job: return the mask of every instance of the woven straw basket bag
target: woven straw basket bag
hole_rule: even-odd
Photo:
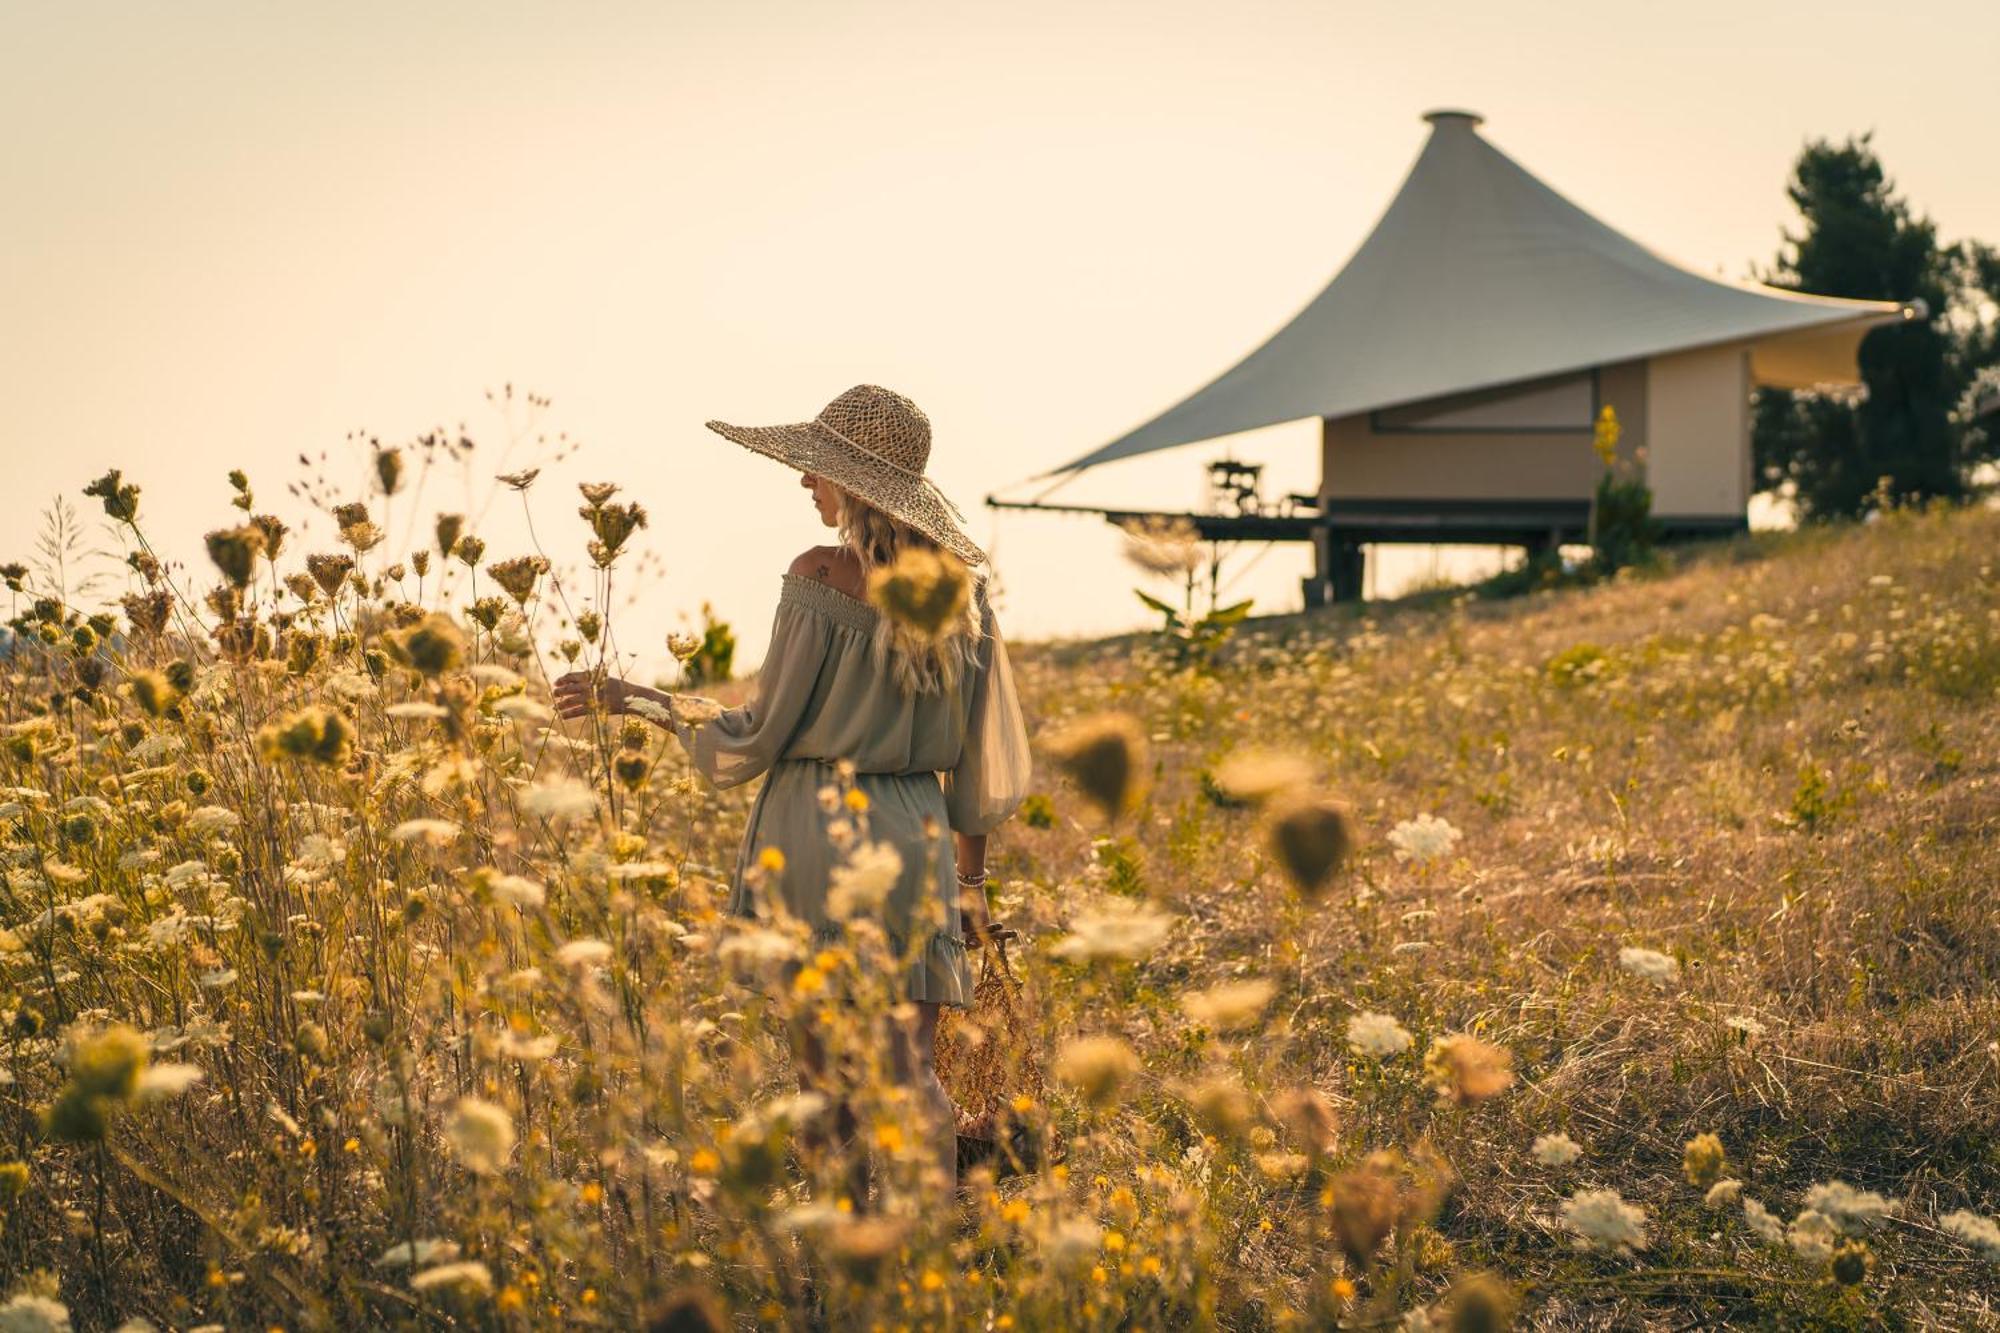
[[[935,1059],[939,1078],[963,1115],[991,1129],[978,1134],[959,1133],[959,1156],[961,1168],[988,1160],[1002,1173],[1032,1169],[1036,1163],[1035,1140],[1015,1108],[1015,1099],[1025,1097],[1038,1106],[1044,1101],[1045,1086],[1041,1062],[1030,1036],[1034,1030],[1021,983],[1009,964],[1006,945],[1019,937],[1012,929],[994,927],[978,945],[980,973],[968,1011],[944,1010],[938,1023]]]

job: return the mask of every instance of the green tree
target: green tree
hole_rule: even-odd
[[[1996,354],[1991,294],[2000,288],[2000,266],[1990,248],[1974,245],[1940,246],[1933,221],[1915,215],[1896,193],[1870,143],[1872,133],[1840,143],[1809,142],[1796,163],[1787,193],[1804,221],[1764,280],[1773,285],[1826,296],[1922,301],[1931,317],[1877,328],[1860,343],[1859,366],[1866,393],[1859,398],[1763,389],[1756,404],[1752,437],[1760,488],[1777,492],[1789,483],[1804,518],[1819,519],[1859,515],[1885,476],[1888,494],[1902,500],[1964,495],[1970,466],[1965,429],[1953,414],[1975,369]]]

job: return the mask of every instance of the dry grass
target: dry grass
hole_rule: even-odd
[[[589,666],[608,637],[584,613],[611,605],[616,552],[552,608],[550,586],[451,632],[380,549],[309,605],[257,575],[240,598],[264,630],[184,639],[199,606],[111,654],[74,633],[86,615],[26,581],[15,607],[31,636],[1,685],[5,1065],[0,1276],[101,1328],[138,1314],[173,1326],[634,1327],[695,1291],[745,1327],[1385,1327],[1483,1269],[1509,1283],[1526,1322],[1564,1327],[1997,1324],[1993,1259],[1939,1226],[1948,1213],[1997,1207],[1994,849],[2000,828],[2000,513],[1971,510],[1738,542],[1611,585],[1487,606],[1463,599],[1253,623],[1210,668],[1189,669],[1146,640],[1016,650],[1038,735],[1108,709],[1135,717],[1152,755],[1146,799],[1109,829],[1054,775],[992,849],[1001,912],[1031,934],[1022,966],[1052,1093],[1021,1116],[1059,1165],[1002,1181],[974,1177],[955,1217],[928,1184],[920,1134],[874,1053],[881,941],[864,927],[824,950],[717,916],[747,794],[702,790],[660,733],[603,719],[565,738],[538,708],[557,639]],[[1301,896],[1271,853],[1263,815],[1211,781],[1217,764],[1250,746],[1293,750],[1359,828],[1361,848],[1324,894]],[[1791,1220],[1814,1185],[1840,1178],[1899,1205],[1835,1282],[1826,1257],[1768,1243],[1683,1177],[1683,1145],[1715,1132],[1744,1194]],[[816,1146],[778,1032],[786,1012],[817,1013],[880,1169],[877,1198],[843,1200],[845,1158]],[[1592,1187],[1645,1209],[1644,1248],[1579,1250],[1561,1206]],[[134,1095],[91,1036],[118,1022],[147,1034],[147,1068],[194,1065],[202,1078],[178,1094]],[[1511,1059],[1512,1084],[1465,1045],[1452,1100],[1427,1079],[1426,1053],[1467,1033]],[[1346,1036],[1359,1012],[1388,1014],[1414,1038],[1402,1053],[1360,1054]],[[739,984],[746,952],[813,963],[776,996]],[[1431,860],[1399,825],[1427,811],[1460,830]],[[150,715],[145,671],[185,662],[179,704]],[[1583,1145],[1574,1165],[1540,1165],[1529,1144],[1559,1130]],[[1674,960],[1664,985],[1620,966],[1627,946]],[[316,707],[352,729],[266,733]],[[589,522],[601,548],[632,515]]]

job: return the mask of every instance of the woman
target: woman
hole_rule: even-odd
[[[985,930],[986,838],[1024,799],[1030,766],[1027,737],[1008,660],[978,568],[986,557],[953,522],[954,509],[924,473],[930,450],[930,422],[908,398],[864,384],[839,395],[811,423],[759,428],[706,423],[728,439],[799,470],[823,523],[839,531],[839,543],[804,551],[784,574],[771,640],[752,702],[693,723],[674,712],[674,696],[621,680],[571,672],[554,687],[563,717],[578,717],[595,703],[619,713],[641,698],[662,706],[697,769],[720,787],[767,775],[749,816],[733,876],[731,912],[752,917],[779,904],[826,940],[839,938],[842,923],[829,909],[829,891],[840,852],[828,826],[849,813],[824,797],[848,763],[865,804],[867,837],[893,847],[901,869],[872,914],[905,967],[895,983],[915,1020],[892,1038],[890,1065],[930,1119],[931,1141],[947,1177],[955,1169],[955,1115],[932,1062],[940,1007],[968,1007],[973,987],[964,929]],[[911,549],[950,552],[973,571],[973,590],[959,616],[935,637],[907,628],[868,601],[869,576]],[[822,1054],[808,1028],[793,1026],[802,1086],[822,1072]]]

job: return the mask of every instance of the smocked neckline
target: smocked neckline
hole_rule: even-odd
[[[870,629],[879,613],[873,605],[840,589],[809,576],[787,572],[782,577],[785,589],[803,601],[857,628]]]

